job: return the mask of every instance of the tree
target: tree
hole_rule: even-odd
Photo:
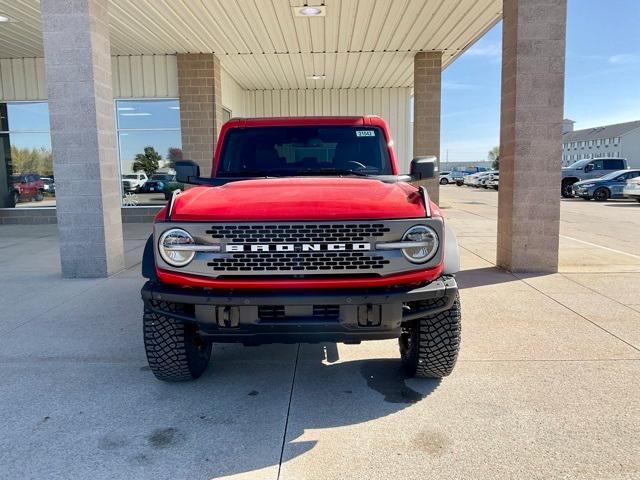
[[[499,146],[494,146],[488,153],[488,157],[487,155],[488,160],[492,162],[492,168],[495,170],[499,170]]]
[[[169,147],[167,154],[168,166],[170,168],[175,168],[175,162],[183,159],[183,154],[181,149],[176,147]]]
[[[14,174],[37,173],[43,176],[53,176],[53,162],[51,150],[43,147],[37,148],[22,148],[11,145],[11,154],[12,170]]]
[[[132,168],[134,172],[142,170],[149,176],[153,175],[159,167],[159,161],[163,158],[155,150],[152,146],[148,146],[144,148],[144,153],[136,154]]]

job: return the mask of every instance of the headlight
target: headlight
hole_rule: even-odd
[[[188,247],[192,246],[196,243],[193,238],[189,233],[181,229],[175,228],[165,231],[160,237],[158,246],[159,252],[163,260],[170,265],[177,267],[181,267],[187,265],[194,257],[196,252]],[[183,249],[180,247],[187,247]]]
[[[403,254],[411,263],[424,263],[431,259],[436,253],[438,248],[439,242],[437,233],[430,227],[422,225],[417,225],[408,229],[402,237],[402,242],[417,242],[416,247],[405,248],[401,250]]]
[[[595,184],[593,183],[590,183],[581,185],[577,186],[580,188],[589,188],[595,186]]]

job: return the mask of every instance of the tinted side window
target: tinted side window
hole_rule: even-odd
[[[593,170],[603,170],[604,166],[604,164],[603,160],[599,160],[597,161],[591,162],[591,165],[593,165]]]
[[[614,160],[605,160],[604,163],[604,169],[609,170],[617,170],[624,169],[625,167],[623,160],[619,160],[618,159]]]

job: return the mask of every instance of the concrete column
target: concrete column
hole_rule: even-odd
[[[76,0],[72,1],[40,0],[52,146],[56,184],[57,217],[60,240],[62,274],[66,277],[104,277],[124,268],[124,258],[120,195],[116,149],[114,112],[112,90],[108,3],[101,0]]]
[[[213,54],[178,54],[177,58],[181,124],[183,157],[194,161],[200,165],[202,175],[209,175],[212,169],[212,160],[215,147],[222,120],[221,85],[221,75],[219,59]]]
[[[557,272],[558,266],[560,200],[560,179],[563,109],[566,11],[566,0],[503,0],[503,36],[500,159],[500,183],[498,213],[497,263],[501,267],[516,272]]]
[[[420,52],[414,56],[414,114],[413,137],[413,157],[433,155],[437,157],[439,167],[440,145],[441,88],[441,75],[442,51]],[[439,203],[439,177],[419,183],[426,186],[432,201]]]

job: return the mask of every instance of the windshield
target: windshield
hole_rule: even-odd
[[[564,168],[575,169],[581,169],[584,165],[590,161],[590,159],[585,159],[587,160],[581,160],[577,161]]]
[[[126,174],[122,176],[122,178],[127,179],[137,179],[137,175],[127,174]]]
[[[237,128],[229,130],[225,137],[217,172],[217,177],[263,176],[340,175],[344,174],[363,175],[392,175],[392,171],[388,148],[382,130],[376,127],[366,126],[285,126],[283,127],[265,127]]]
[[[611,180],[616,178],[620,175],[629,172],[629,170],[620,170],[618,171],[613,172],[603,175],[605,176],[600,177],[600,180]]]

